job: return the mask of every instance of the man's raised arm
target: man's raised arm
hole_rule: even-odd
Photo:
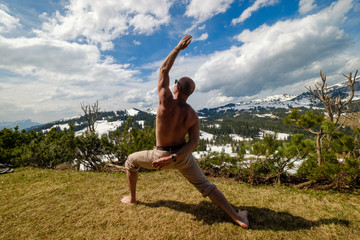
[[[192,35],[187,35],[182,38],[178,44],[170,53],[165,60],[160,68],[159,78],[158,85],[158,91],[159,93],[161,89],[165,88],[169,88],[169,73],[174,63],[177,56],[180,51],[186,49],[187,47],[191,42]]]

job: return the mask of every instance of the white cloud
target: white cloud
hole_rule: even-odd
[[[135,40],[132,42],[136,45],[141,45],[141,42],[136,40]]]
[[[91,44],[99,44],[102,50],[108,50],[113,48],[112,40],[124,35],[131,33],[142,34],[151,34],[161,26],[168,23],[170,19],[169,13],[169,9],[172,5],[172,1],[164,0],[140,1],[135,3],[130,0],[124,0],[120,1],[114,0],[108,0],[105,5],[103,1],[83,0],[70,0],[66,8],[64,15],[57,11],[53,16],[49,17],[45,14],[41,17],[48,20],[43,25],[41,30],[36,30],[35,33],[42,37],[50,37],[58,39],[76,41],[86,41]]]
[[[226,12],[226,11],[230,6],[230,4],[235,0],[208,0],[205,2],[202,0],[191,0],[190,4],[187,7],[185,15],[189,17],[193,17],[194,18],[199,22],[203,22],[217,14]]]
[[[301,14],[305,14],[309,12],[315,8],[316,8],[316,4],[314,4],[314,1],[316,0],[300,0],[299,3],[299,11]]]
[[[112,57],[102,55],[96,46],[68,42],[60,40],[46,39],[38,37],[32,38],[7,38],[0,36],[0,51],[3,55],[0,59],[0,71],[11,71],[10,77],[1,77],[2,87],[0,97],[0,102],[17,106],[8,110],[7,116],[18,116],[22,110],[25,117],[42,122],[52,120],[56,117],[61,117],[65,110],[69,112],[78,112],[80,102],[84,100],[91,102],[98,100],[103,104],[120,104],[124,102],[122,98],[135,84],[141,82],[135,76],[139,71],[128,69],[128,65],[117,64]]]
[[[204,30],[206,27],[205,23],[204,25],[198,27],[198,30]]]
[[[185,56],[181,55],[177,57],[177,58],[169,74],[170,76],[170,84],[174,84],[174,80],[186,76],[192,78],[194,78],[195,74],[198,70],[201,65],[205,62],[208,57],[207,55],[193,56]],[[161,65],[164,60],[162,60],[147,65],[142,68],[146,69],[150,69],[154,70],[152,74],[149,76],[149,80],[152,81],[156,80],[157,81],[159,73],[159,69]]]
[[[203,41],[207,39],[208,37],[208,33],[205,33],[200,36],[200,37],[193,39],[193,41]]]
[[[94,46],[68,42],[64,41],[39,38],[5,38],[0,36],[0,50],[4,55],[0,60],[0,67],[7,69],[23,76],[27,75],[34,76],[40,79],[49,79],[50,77],[55,81],[59,80],[74,84],[75,79],[82,82],[91,81],[97,81],[99,76],[106,77],[106,81],[113,81],[126,82],[136,71],[126,70],[127,65],[114,64],[111,56],[101,61],[101,55],[98,49]]]
[[[206,27],[205,26],[205,25],[198,27],[199,25],[209,19],[218,14],[226,12],[234,0],[207,0],[206,3],[204,1],[200,0],[191,0],[189,4],[186,9],[185,16],[190,17],[195,19],[192,26],[185,30],[184,33],[187,34],[194,31],[194,29],[199,28],[197,29],[201,30]]]
[[[278,3],[280,1],[278,0],[256,0],[252,6],[244,10],[240,17],[232,20],[232,23],[233,25],[244,22],[244,21],[250,17],[251,17],[252,13],[260,9],[261,8],[274,5]]]
[[[158,101],[157,86],[156,82],[152,82],[152,86],[151,87],[149,83],[148,86],[151,90],[139,89],[132,89],[125,95],[124,100],[125,102],[134,104],[139,107],[142,108],[149,108],[157,105]]]
[[[204,59],[205,63],[200,66],[194,77],[201,91],[208,92],[217,89],[223,96],[247,96],[256,94],[264,90],[268,90],[291,85],[297,82],[309,79],[321,69],[325,70],[330,63],[334,64],[331,71],[338,71],[349,62],[349,56],[342,53],[351,43],[349,38],[340,27],[346,18],[346,14],[352,7],[352,0],[343,0],[334,4],[317,14],[294,20],[280,21],[271,26],[263,25],[253,31],[245,30],[236,37],[242,44],[239,48],[235,46],[225,51],[217,52]]]
[[[220,106],[234,101],[234,98],[232,97],[230,97],[218,95],[219,96],[217,96],[210,98],[207,102],[207,106]]]
[[[20,21],[19,19],[12,16],[8,14],[9,10],[7,6],[3,4],[0,4],[0,33],[4,33],[12,31],[17,27],[21,26]]]

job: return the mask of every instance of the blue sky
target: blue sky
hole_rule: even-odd
[[[81,112],[80,104],[84,102],[91,104],[98,100],[101,110],[107,111],[134,108],[144,109],[157,107],[157,95],[156,88],[159,66],[185,33],[194,36],[191,45],[179,55],[170,74],[171,79],[189,76],[195,80],[197,87],[189,102],[195,109],[220,106],[227,103],[285,93],[296,94],[305,91],[305,86],[312,86],[319,78],[320,68],[327,74],[329,84],[345,80],[342,75],[360,69],[360,0],[248,0],[106,0],[39,0],[35,1],[15,0],[0,1],[0,121],[12,121],[29,118],[43,123],[66,117],[78,116]]]

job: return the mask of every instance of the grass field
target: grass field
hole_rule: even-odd
[[[30,168],[18,168],[14,173],[0,175],[0,239],[212,239],[322,239],[360,239],[360,196],[356,194],[328,192],[311,190],[297,190],[287,187],[279,187],[263,186],[255,187],[222,179],[211,179],[236,208],[249,210],[250,230],[244,230],[239,227],[207,198],[203,198],[178,172],[170,170],[139,174],[138,189],[138,204],[130,206],[122,204],[119,199],[128,192],[124,173],[104,173],[50,170]]]

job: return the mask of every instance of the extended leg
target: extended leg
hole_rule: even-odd
[[[226,212],[237,224],[246,229],[249,227],[247,215],[247,211],[240,211],[236,213],[228,201],[225,197],[221,192],[215,185],[210,183],[206,178],[203,173],[196,161],[191,154],[187,158],[182,161],[183,165],[178,168],[179,170],[187,180],[197,188],[200,193],[202,193],[203,197],[209,196],[212,202],[218,206]]]
[[[136,186],[138,175],[137,171],[132,171],[126,170],[128,185],[129,187],[130,195],[126,196],[121,199],[121,202],[128,204],[135,204],[136,202]]]
[[[249,228],[248,216],[247,218],[248,212],[246,211],[239,211],[237,214],[235,211],[222,193],[218,188],[213,189],[208,195],[212,202],[218,206],[226,212],[233,220],[236,223],[245,229]]]

